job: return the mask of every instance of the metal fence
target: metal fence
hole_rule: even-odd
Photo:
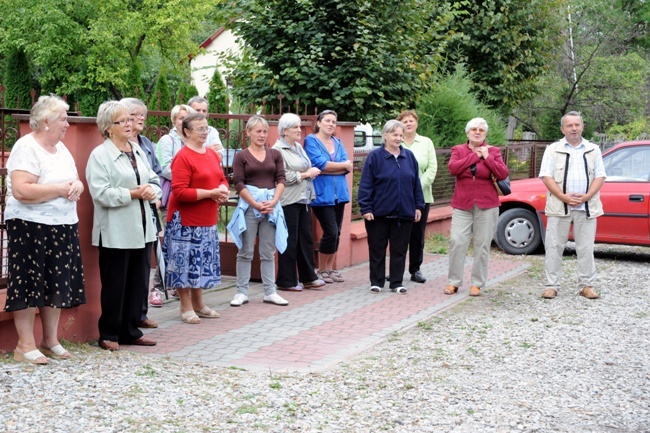
[[[502,156],[510,171],[511,180],[531,178],[537,177],[539,171],[544,150],[550,141],[537,141],[510,141],[508,145],[501,147]],[[451,148],[436,149],[438,168],[435,180],[432,186],[432,193],[436,205],[446,205],[450,203],[455,185],[455,178],[449,174],[447,168],[451,154]],[[364,161],[369,152],[365,149],[355,149],[354,160],[355,165],[353,187],[353,211],[352,209],[353,219],[361,218],[357,203],[357,188]]]

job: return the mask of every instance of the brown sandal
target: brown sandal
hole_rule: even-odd
[[[444,294],[448,295],[452,295],[456,293],[458,291],[458,287],[457,286],[449,285],[444,290]]]

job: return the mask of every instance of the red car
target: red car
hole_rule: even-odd
[[[650,140],[620,143],[603,153],[603,158],[607,179],[600,191],[600,195],[605,213],[597,219],[596,242],[603,243],[650,246]],[[510,254],[530,254],[540,250],[545,237],[546,217],[544,213],[547,190],[540,178],[513,181],[511,185],[512,193],[507,196],[501,196],[500,214],[496,234],[496,241],[500,248]]]

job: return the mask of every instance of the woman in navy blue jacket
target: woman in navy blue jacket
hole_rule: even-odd
[[[332,110],[325,110],[318,115],[313,129],[314,133],[305,138],[304,147],[313,167],[317,168],[322,172],[313,181],[316,198],[311,204],[311,208],[319,222],[323,231],[323,235],[320,240],[318,258],[319,278],[328,283],[343,282],[343,278],[334,268],[335,256],[338,249],[345,205],[350,199],[346,175],[352,171],[352,162],[348,157],[341,140],[334,136],[337,122],[337,114]]]
[[[408,291],[402,284],[406,257],[412,224],[420,220],[425,204],[419,177],[418,164],[413,153],[401,145],[405,128],[404,124],[396,120],[388,120],[382,131],[384,142],[382,147],[371,152],[368,156],[364,164],[358,191],[358,202],[364,220],[368,239],[371,292],[380,293],[385,283],[385,251],[390,242],[390,251],[389,288],[396,293],[404,294]]]

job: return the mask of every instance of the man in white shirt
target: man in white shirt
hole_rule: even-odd
[[[541,297],[547,299],[555,298],[560,288],[562,257],[572,223],[577,256],[579,294],[589,299],[595,299],[600,296],[593,288],[596,271],[593,251],[596,231],[596,218],[603,214],[602,204],[599,197],[599,191],[604,183],[606,176],[600,148],[582,137],[584,126],[581,115],[577,112],[572,111],[562,116],[561,127],[564,138],[548,146],[544,154],[539,175],[548,190],[545,212],[548,220],[546,230],[545,247],[546,251],[545,270],[547,281],[546,288]]]
[[[219,137],[218,131],[213,126],[208,126],[208,136],[204,145],[204,146],[212,149],[217,152],[220,157],[220,160],[223,160],[225,150]],[[191,108],[207,117],[208,117],[208,109],[209,105],[207,100],[204,98],[199,96],[195,96],[188,101],[188,104]]]

